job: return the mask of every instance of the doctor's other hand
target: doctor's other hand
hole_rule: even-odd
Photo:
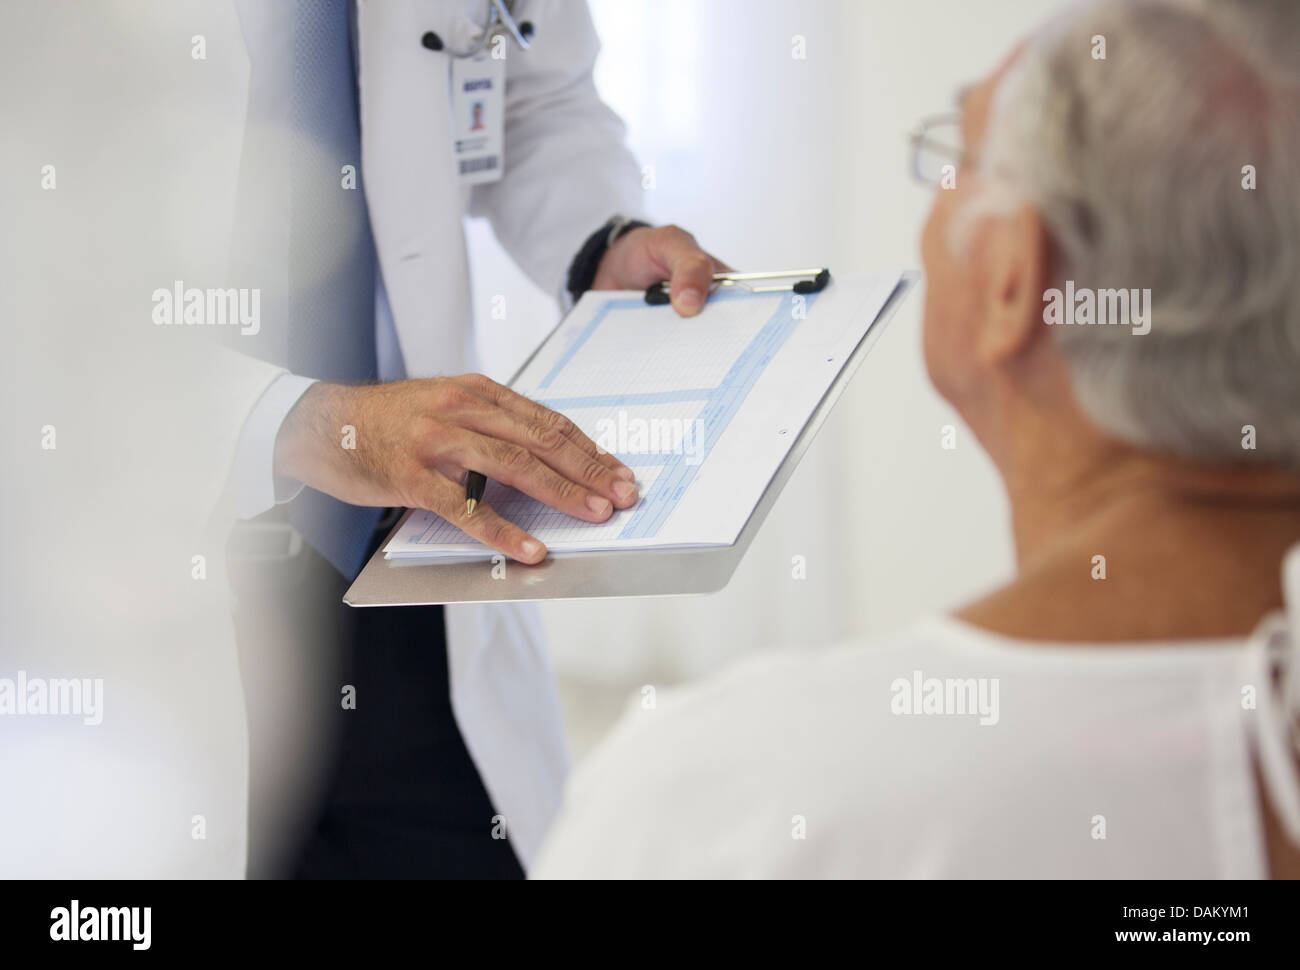
[[[654,284],[669,279],[671,304],[681,316],[690,317],[700,313],[711,287],[713,273],[726,272],[731,269],[701,249],[693,236],[675,225],[656,227],[639,227],[622,234],[603,256],[591,287],[598,290],[645,289]]]
[[[604,453],[568,419],[479,374],[423,379],[364,386],[315,383],[304,393],[281,425],[274,447],[275,477],[293,479],[353,505],[428,509],[500,552],[526,564],[539,562],[547,552],[541,543],[481,502],[472,517],[466,514],[463,476],[470,469],[513,487],[566,514],[591,522],[601,522],[638,501],[633,472],[610,454]]]

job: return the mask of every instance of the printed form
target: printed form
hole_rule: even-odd
[[[592,439],[636,471],[641,501],[600,524],[582,522],[497,482],[489,481],[483,501],[560,555],[621,549],[724,546],[734,543],[793,444],[851,354],[878,318],[902,276],[901,272],[835,279],[819,294],[757,293],[731,287],[711,294],[701,315],[683,320],[668,306],[647,306],[642,293],[592,291],[585,294],[511,384],[516,391],[566,415]],[[384,549],[387,559],[443,559],[488,558],[495,552],[430,511],[411,510]]]

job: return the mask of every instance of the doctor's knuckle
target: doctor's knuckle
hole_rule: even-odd
[[[580,486],[572,481],[561,476],[556,476],[556,480],[552,484],[552,489],[557,499],[564,501],[568,501],[577,497],[582,490]]]
[[[575,424],[568,418],[559,412],[549,411],[548,423],[561,435],[567,438],[573,436],[578,430]]]
[[[497,459],[506,470],[520,472],[528,469],[533,465],[535,460],[527,450],[519,446],[513,444],[502,442],[497,451]]]
[[[602,463],[596,459],[589,457],[584,466],[581,480],[589,484],[597,484],[603,481],[611,474],[608,468]]]
[[[463,387],[453,382],[448,381],[440,385],[437,391],[439,411],[446,414],[454,414],[468,409],[475,400],[474,395]]]
[[[695,237],[689,232],[676,224],[671,224],[662,228],[665,236],[670,237],[675,243],[694,245],[695,241]]]
[[[538,422],[529,425],[529,432],[531,444],[540,451],[549,452],[556,450],[563,444],[565,437],[556,426]]]
[[[495,391],[499,386],[487,376],[481,373],[472,373],[463,376],[463,380],[466,386],[476,392]]]
[[[536,409],[536,417],[539,422],[549,427],[560,427],[562,421],[566,420],[560,413],[544,407],[539,404]]]
[[[503,519],[495,516],[483,524],[482,537],[488,544],[498,547],[513,545],[516,540],[513,527]]]

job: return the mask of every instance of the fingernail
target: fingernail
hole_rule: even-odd
[[[594,494],[588,496],[586,504],[591,511],[599,515],[603,516],[609,513],[612,508],[611,504],[607,499]]]
[[[523,542],[522,547],[522,551],[526,559],[531,560],[535,560],[541,557],[545,550],[541,543],[532,539],[528,539]]]
[[[626,503],[635,500],[637,496],[637,488],[632,484],[625,481],[619,481],[614,484],[613,489],[619,500]]]
[[[635,472],[630,468],[625,466],[621,466],[616,470],[616,474],[621,478],[630,482],[635,482]]]
[[[703,297],[700,291],[696,289],[690,288],[680,292],[678,296],[678,302],[679,308],[694,311],[700,309],[703,303]]]

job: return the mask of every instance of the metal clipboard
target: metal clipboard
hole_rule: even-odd
[[[424,563],[384,559],[383,548],[405,521],[404,514],[344,595],[343,602],[354,607],[404,606],[469,603],[714,594],[726,586],[784,487],[838,399],[895,312],[920,278],[917,272],[906,272],[819,402],[767,486],[733,546],[690,549],[631,550],[550,557],[534,567],[509,561],[503,578],[494,578],[488,561]],[[778,274],[733,274],[766,279],[802,276],[801,272]],[[647,302],[655,302],[654,287],[647,291]]]

